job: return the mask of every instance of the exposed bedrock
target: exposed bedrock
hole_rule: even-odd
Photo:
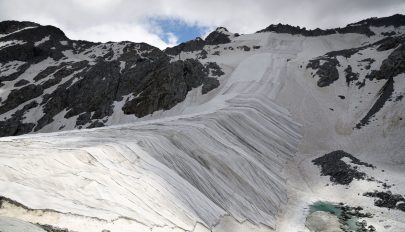
[[[217,87],[219,84],[215,78],[208,78],[204,66],[199,62],[195,60],[187,60],[183,61],[178,61],[171,63],[167,63],[147,75],[139,85],[143,87],[136,90],[134,94],[137,97],[125,103],[123,110],[125,114],[133,114],[138,117],[142,117],[152,113],[158,110],[167,110],[184,100],[188,92],[192,89],[204,84],[202,92],[205,93]]]

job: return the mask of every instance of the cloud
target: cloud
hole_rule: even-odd
[[[129,40],[138,42],[143,41],[162,48],[178,42],[178,36],[152,23],[148,20],[155,18],[177,19],[190,26],[213,29],[217,26],[226,26],[230,31],[242,33],[251,33],[264,28],[270,24],[277,23],[285,23],[313,28],[319,27],[326,28],[341,26],[370,17],[376,16],[380,17],[405,12],[405,2],[401,0],[286,0],[172,0],[68,0],[61,1],[55,0],[0,0],[0,20],[25,20],[54,25],[62,29],[70,37],[74,39],[82,39],[98,41],[112,41]]]
[[[178,43],[178,39],[177,36],[172,33],[168,32],[170,33],[167,33],[167,40],[169,41],[166,41],[170,44],[176,44]]]
[[[98,25],[81,29],[65,29],[65,33],[72,39],[85,39],[90,41],[99,42],[107,42],[112,41],[117,42],[121,41],[146,42],[155,46],[161,49],[168,47],[177,45],[177,37],[173,34],[168,33],[168,39],[167,41],[163,39],[157,34],[150,32],[146,26],[134,24],[101,24],[103,25]]]

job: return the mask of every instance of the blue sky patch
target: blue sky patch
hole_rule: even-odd
[[[203,37],[209,28],[210,27],[202,27],[195,24],[191,25],[183,21],[178,19],[158,18],[151,19],[151,24],[159,28],[162,31],[158,34],[161,39],[167,43],[170,43],[170,34],[175,35],[178,39],[177,43],[180,43],[195,39],[197,37]]]

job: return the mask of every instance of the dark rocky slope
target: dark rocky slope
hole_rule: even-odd
[[[75,41],[68,39],[60,29],[52,26],[41,26],[35,23],[25,22],[7,21],[0,23],[0,44],[4,44],[0,48],[0,87],[8,92],[1,95],[0,114],[4,116],[0,120],[0,136],[18,135],[40,130],[53,121],[57,114],[65,112],[64,118],[76,120],[75,128],[89,128],[103,126],[109,116],[113,114],[114,102],[127,101],[122,109],[124,114],[132,114],[137,117],[142,117],[159,110],[167,110],[184,100],[188,92],[192,89],[203,85],[203,94],[219,86],[219,81],[215,78],[209,76],[211,66],[205,66],[196,60],[170,61],[170,57],[159,49],[144,43],[121,42],[117,43],[93,43],[85,41]],[[43,113],[36,121],[26,122],[29,110],[42,109]],[[215,70],[220,67],[214,66]]]

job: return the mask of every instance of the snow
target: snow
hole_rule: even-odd
[[[95,64],[94,59],[95,61],[96,55],[93,54],[87,51],[87,50],[81,53],[75,53],[71,50],[65,50],[61,52],[66,58],[67,56],[67,61],[75,61],[77,62],[85,60],[89,61],[90,64],[93,65]],[[100,54],[98,55],[102,55],[104,54]]]
[[[120,61],[120,72],[121,74],[123,69],[124,71],[126,64],[126,62],[122,61]]]
[[[39,119],[43,117],[44,115],[43,109],[42,106],[40,107],[36,107],[32,108],[29,110],[24,114],[24,118],[22,122],[25,123],[37,123]]]
[[[14,218],[6,217],[1,217],[0,215],[0,229],[1,231],[12,232],[19,232],[23,231],[38,232],[45,232],[45,230],[44,230],[39,227],[29,223]]]
[[[18,30],[15,31],[11,33],[7,34],[0,34],[0,38],[5,37],[11,35],[15,33],[17,33],[21,31],[35,28],[37,27],[25,27],[25,28]]]
[[[38,46],[44,43],[45,43],[45,42],[50,40],[50,36],[45,36],[44,38],[39,41],[34,43],[34,46]]]
[[[64,110],[60,112],[52,118],[54,123],[48,124],[39,130],[38,132],[43,133],[51,132],[55,131],[64,130],[68,130],[74,128],[76,124],[76,121],[78,117],[78,115],[71,117],[67,119],[64,117],[67,112],[67,111],[65,108]]]
[[[119,43],[111,43],[110,49],[112,50],[114,54],[112,58],[109,59],[109,61],[116,60],[124,53],[124,49],[127,45],[127,43],[126,42],[123,42]]]
[[[7,97],[10,93],[11,91],[15,89],[14,84],[18,81],[22,79],[26,80],[33,84],[34,80],[34,77],[44,70],[49,66],[56,65],[57,63],[56,61],[51,58],[48,58],[44,60],[35,64],[32,64],[28,69],[15,80],[11,81],[5,81],[4,83],[5,85],[0,88],[0,98],[3,99],[7,99]],[[8,118],[15,112],[19,109],[22,109],[23,105],[34,100],[32,99],[9,111],[1,115],[2,118]],[[14,66],[10,69],[16,70],[17,66],[21,66],[23,63],[17,61],[13,61]],[[6,71],[9,72],[11,71]],[[23,87],[18,87],[21,88]]]
[[[137,97],[136,95],[135,97],[131,94],[127,94],[129,95],[123,96],[123,99],[120,101],[114,101],[113,106],[113,113],[112,115],[108,117],[106,125],[112,125],[122,123],[129,123],[135,119],[137,117],[133,115],[125,115],[122,110],[122,108],[127,101],[129,101]]]
[[[27,62],[17,61],[9,61],[9,62],[2,64],[0,62],[0,77],[7,76],[12,75],[10,74],[16,73],[21,66]]]
[[[287,200],[283,196],[283,179],[278,175],[278,171],[289,157],[299,139],[299,135],[294,132],[299,128],[292,123],[280,125],[275,120],[289,120],[273,106],[261,109],[258,115],[253,109],[247,110],[246,115],[238,113],[235,109],[215,115],[206,115],[211,120],[202,120],[204,116],[150,124],[114,127],[110,129],[91,130],[81,136],[79,131],[55,134],[38,134],[32,142],[21,141],[24,145],[11,149],[5,143],[1,143],[1,151],[11,151],[0,154],[3,173],[13,178],[13,182],[3,181],[1,189],[2,194],[33,208],[53,209],[60,212],[96,217],[111,221],[119,217],[133,218],[144,223],[149,227],[169,225],[191,230],[197,221],[209,227],[216,225],[220,217],[227,214],[222,208],[227,209],[238,221],[244,221],[247,217],[256,224],[261,223],[273,226],[273,221],[280,201]],[[235,146],[240,138],[245,142],[243,146]],[[261,136],[271,133],[275,135],[266,139]],[[252,117],[258,119],[261,123],[252,121]],[[285,136],[290,137],[289,142],[284,140]],[[266,198],[267,205],[260,204]],[[23,177],[33,172],[30,178]],[[81,228],[73,226],[74,231]],[[76,199],[70,204],[69,199]],[[58,189],[57,194],[52,191]],[[23,196],[29,193],[30,197]],[[26,170],[22,172],[14,170]]]
[[[311,213],[306,222],[306,227],[310,229],[312,231],[341,231],[340,225],[341,227],[341,225],[338,219],[338,217],[329,213],[320,211],[316,211],[318,212]],[[326,224],[327,226],[324,225]]]
[[[68,41],[60,41],[60,44],[64,46],[67,46],[68,45]]]
[[[25,79],[31,83],[35,82],[34,81],[34,78],[42,71],[46,69],[47,67],[56,65],[59,63],[53,59],[48,57],[48,58],[41,61],[37,63],[31,65],[19,78]]]
[[[4,49],[5,48],[14,46],[18,45],[22,45],[26,43],[25,41],[17,40],[10,40],[8,41],[0,41],[0,50]]]

